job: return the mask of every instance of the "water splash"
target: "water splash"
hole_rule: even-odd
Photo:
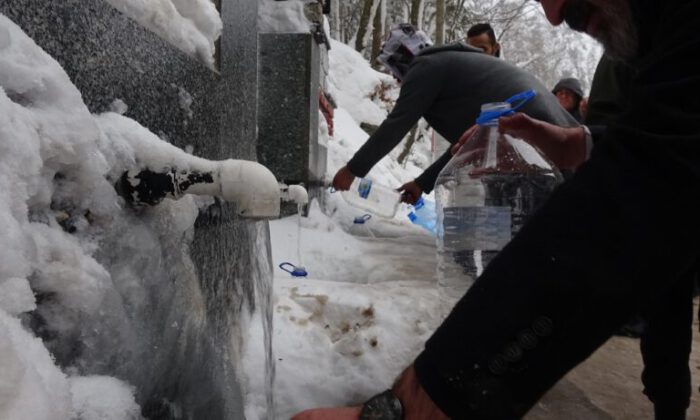
[[[269,226],[267,222],[256,222],[257,236],[257,240],[256,249],[267,252],[267,259],[270,263],[266,265],[260,265],[259,271],[255,277],[256,302],[258,303],[262,322],[265,357],[265,393],[267,409],[266,418],[270,420],[275,418],[276,408],[274,393],[274,385],[276,373],[276,367],[272,344],[273,322],[273,272],[271,263],[272,258],[271,254]]]
[[[304,267],[302,259],[301,244],[301,237],[302,229],[301,220],[304,204],[298,204],[297,207],[298,212],[297,213],[297,266]]]

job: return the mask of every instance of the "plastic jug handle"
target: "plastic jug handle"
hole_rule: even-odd
[[[287,272],[291,275],[296,267],[291,263],[287,262],[282,262],[284,263],[279,264],[279,268],[286,272]],[[291,267],[291,270],[286,269],[285,266],[287,266]]]
[[[482,125],[489,122],[504,116],[510,115],[514,113],[536,96],[536,91],[533,89],[517,94],[507,99],[505,102],[511,104],[511,108],[502,110],[482,112],[479,116],[476,121],[477,124]]]
[[[537,93],[534,89],[530,89],[530,90],[517,94],[505,101],[511,104],[511,108],[510,113],[514,113],[531,100],[535,97]]]

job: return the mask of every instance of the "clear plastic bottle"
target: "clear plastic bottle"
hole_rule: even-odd
[[[356,207],[370,212],[378,216],[389,218],[394,217],[398,208],[400,201],[400,194],[393,189],[376,183],[370,180],[362,178],[355,178],[348,191],[342,191],[342,195],[346,202]]]
[[[437,179],[435,189],[438,223],[438,257],[437,274],[440,296],[447,308],[464,295],[489,262],[510,240],[520,229],[527,220],[544,202],[557,185],[562,182],[561,174],[539,151],[523,140],[498,133],[498,117],[512,112],[510,102],[483,104],[478,129],[440,173]]]
[[[408,218],[415,224],[420,226],[427,230],[435,237],[437,233],[437,216],[434,202],[420,197],[413,207],[413,211],[408,214]]]

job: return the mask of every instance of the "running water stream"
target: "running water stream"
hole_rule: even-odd
[[[297,213],[297,266],[304,267],[302,260],[301,253],[302,255],[301,248],[301,236],[302,228],[301,221],[304,204],[298,204],[297,207],[298,212]]]
[[[275,418],[276,407],[274,395],[274,387],[276,367],[272,344],[273,330],[273,272],[271,264],[268,264],[264,267],[260,266],[259,271],[254,277],[256,294],[256,301],[260,304],[259,309],[261,316],[263,332],[263,341],[265,356],[265,396],[267,409],[266,418],[270,420]],[[268,261],[272,261],[271,249],[268,244],[270,235],[268,222],[257,222],[256,225],[258,242],[255,247],[260,251],[264,251],[267,255]]]

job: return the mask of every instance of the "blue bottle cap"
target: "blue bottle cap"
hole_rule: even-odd
[[[413,205],[416,210],[417,210],[425,206],[425,202],[422,196],[416,201],[417,202]]]
[[[279,268],[286,272],[290,273],[294,277],[306,277],[308,274],[304,267],[296,266],[291,263],[287,262],[282,262],[284,263],[279,264]]]
[[[371,214],[363,214],[365,215],[355,217],[353,221],[354,224],[365,224],[366,220],[367,221],[372,218]]]
[[[408,219],[409,218],[411,222],[415,222],[417,218],[417,216],[414,212],[410,212],[408,215]]]

